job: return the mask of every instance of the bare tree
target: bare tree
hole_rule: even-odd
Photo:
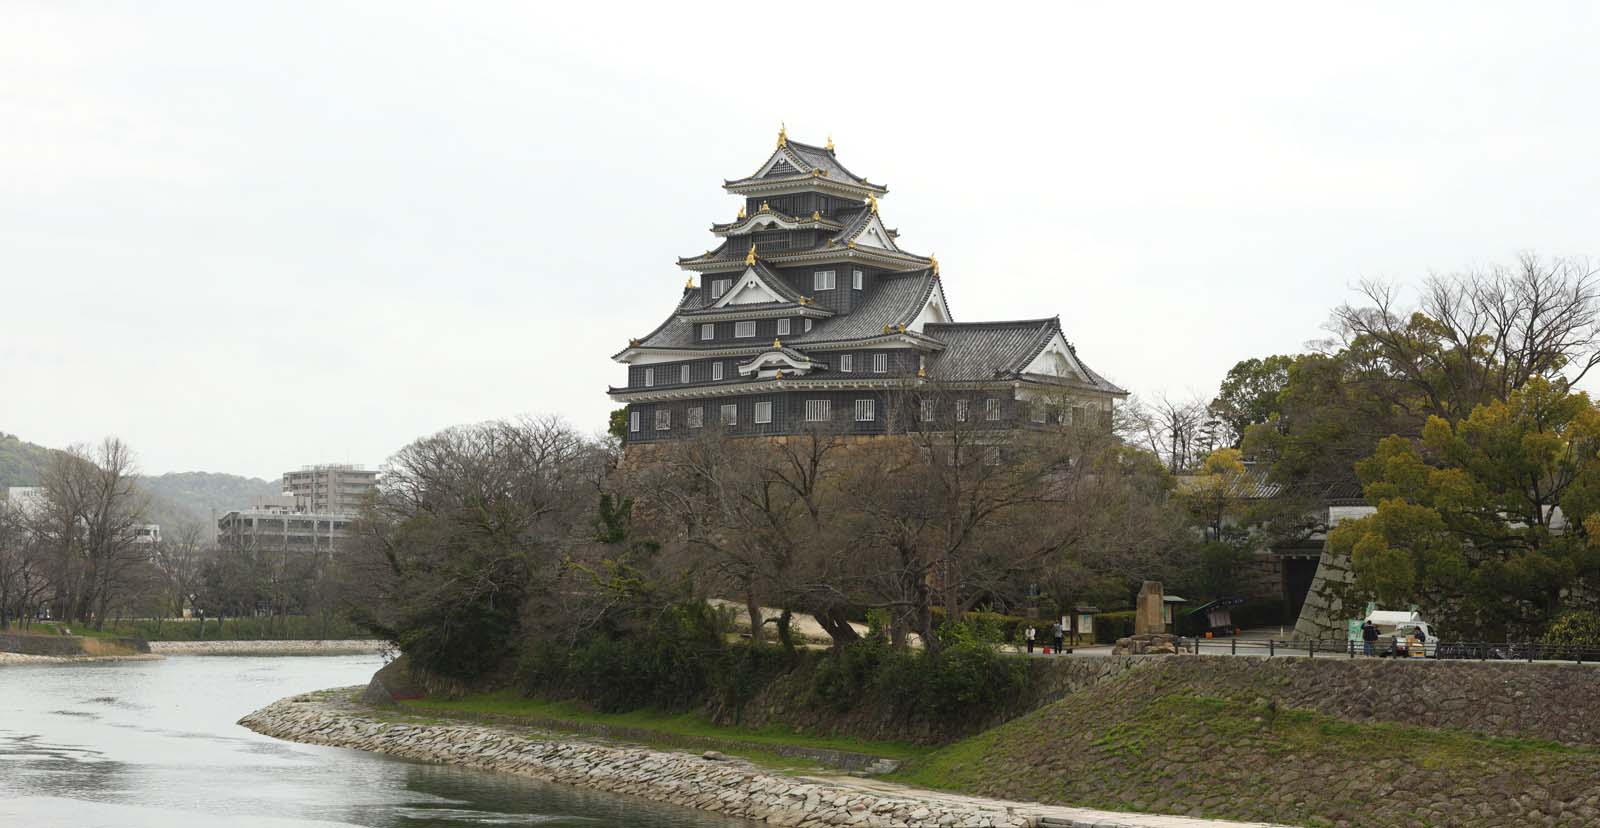
[[[1335,310],[1329,326],[1335,338],[1321,344],[1324,350],[1342,349],[1358,358],[1371,384],[1393,386],[1385,396],[1417,417],[1432,415],[1454,418],[1464,417],[1478,404],[1505,399],[1534,376],[1563,381],[1569,386],[1582,380],[1600,361],[1600,271],[1587,263],[1568,259],[1544,260],[1530,254],[1522,256],[1516,265],[1428,277],[1416,310],[1403,308],[1394,286],[1368,280],[1360,285],[1366,304],[1345,304]]]
[[[1230,438],[1205,401],[1197,398],[1181,400],[1163,394],[1151,401],[1131,400],[1122,407],[1122,414],[1118,427],[1128,441],[1141,446],[1162,459],[1171,471],[1180,472],[1190,468],[1217,446],[1226,444]]]
[[[166,532],[154,551],[154,562],[161,576],[164,594],[161,608],[164,616],[181,617],[195,594],[208,548],[203,527],[194,523],[187,523]]]
[[[108,607],[121,590],[128,588],[138,566],[147,561],[136,540],[136,529],[144,520],[146,499],[135,483],[134,458],[130,448],[119,439],[110,436],[93,448],[76,446],[54,455],[42,471],[43,502],[33,528],[46,543],[52,556],[50,576],[54,581],[57,616],[100,626],[106,621]]]

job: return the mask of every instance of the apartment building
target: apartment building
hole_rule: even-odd
[[[312,513],[353,515],[359,512],[365,497],[375,489],[377,472],[354,465],[327,464],[306,466],[296,471],[285,472],[281,480],[284,493],[295,497],[300,508]]]

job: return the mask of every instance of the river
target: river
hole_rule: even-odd
[[[321,828],[325,826],[367,826],[373,828],[462,828],[485,825],[536,825],[545,828],[747,828],[751,823],[616,795],[544,783],[515,776],[410,762],[357,751],[289,743],[261,736],[235,724],[242,715],[281,697],[315,689],[364,683],[381,663],[377,655],[307,657],[175,657],[160,661],[0,667],[0,826],[93,828],[241,826],[245,828]]]

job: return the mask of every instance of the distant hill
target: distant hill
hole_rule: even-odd
[[[13,435],[0,432],[0,489],[13,486],[33,486],[39,483],[39,469],[45,465],[53,450],[39,445],[24,441]]]
[[[162,524],[164,534],[184,523],[197,523],[209,528],[214,526],[213,515],[248,507],[261,497],[281,494],[281,482],[222,473],[200,472],[175,472],[140,479],[141,486],[152,495],[150,521]]]
[[[214,526],[213,515],[248,507],[260,497],[281,494],[281,482],[223,473],[201,472],[178,472],[139,478],[139,484],[151,497],[149,522],[161,524],[164,532],[170,532],[187,523],[198,524],[205,528],[205,536],[209,537]],[[55,450],[24,441],[13,435],[0,432],[0,488],[39,485],[39,471]]]

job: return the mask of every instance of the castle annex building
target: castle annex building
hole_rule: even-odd
[[[823,427],[852,434],[879,434],[968,423],[1009,426],[1103,422],[1126,392],[1091,370],[1064,336],[1058,317],[990,322],[955,322],[947,303],[937,259],[900,248],[896,231],[885,224],[878,202],[888,189],[850,171],[837,160],[832,143],[817,147],[792,140],[780,130],[776,148],[751,176],[723,182],[724,189],[745,199],[734,220],[710,228],[723,241],[710,252],[679,259],[678,266],[700,275],[698,288],[692,275],[677,306],[662,324],[613,357],[628,366],[627,386],[608,390],[614,400],[627,404],[627,443],[642,443],[694,435],[711,426],[737,434],[782,435]]]

